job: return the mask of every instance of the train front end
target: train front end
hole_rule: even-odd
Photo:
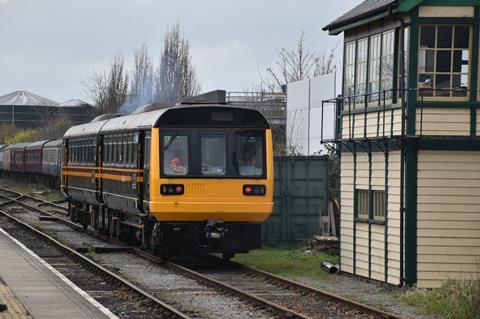
[[[150,199],[149,210],[156,220],[153,237],[164,248],[169,250],[215,252],[230,257],[239,252],[245,252],[260,247],[261,239],[261,223],[269,217],[273,208],[273,158],[271,130],[265,118],[257,111],[248,109],[229,107],[184,107],[171,109],[165,113],[151,130],[151,142],[146,144],[150,151],[150,159],[148,191]]]

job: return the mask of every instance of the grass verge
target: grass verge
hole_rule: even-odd
[[[282,276],[293,279],[297,277],[306,277],[324,280],[330,276],[322,269],[321,264],[323,261],[328,260],[334,264],[337,264],[339,260],[338,256],[331,255],[321,252],[314,252],[306,254],[306,247],[265,247],[261,249],[251,251],[247,254],[240,254],[236,255],[233,261],[237,262],[273,273]]]
[[[480,319],[480,279],[474,280],[450,280],[446,282],[439,288],[412,292],[408,292],[399,296],[400,301],[413,306],[420,308],[423,312],[433,314],[441,314],[444,318],[467,319]]]
[[[4,178],[0,178],[0,186],[19,192],[38,198],[48,201],[53,201],[66,199],[59,190],[50,188],[40,183],[29,183],[21,181],[16,181],[12,179],[3,177]]]

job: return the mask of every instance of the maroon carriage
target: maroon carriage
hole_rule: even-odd
[[[10,170],[14,172],[19,172],[24,173],[25,169],[25,148],[31,143],[19,143],[10,146]]]
[[[31,175],[42,175],[42,162],[43,146],[50,140],[42,140],[44,141],[39,141],[28,144],[25,148],[25,172]]]

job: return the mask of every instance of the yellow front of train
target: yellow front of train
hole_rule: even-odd
[[[158,236],[163,247],[172,250],[218,252],[228,256],[260,247],[261,235],[261,223],[269,217],[273,209],[273,151],[271,130],[266,120],[258,111],[229,107],[180,108],[164,115],[151,132],[149,187],[150,200],[149,205],[150,212],[158,222]]]

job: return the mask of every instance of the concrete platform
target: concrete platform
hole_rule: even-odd
[[[16,297],[13,293],[3,281],[0,277],[0,304],[4,304],[8,307],[6,311],[0,311],[0,319],[31,319],[32,317],[25,308]]]
[[[27,248],[0,228],[0,276],[5,284],[0,283],[0,300],[4,297],[7,301],[0,301],[0,303],[11,303],[12,314],[6,312],[0,313],[0,318],[17,318],[54,319],[113,318],[118,318],[79,288],[64,276]]]

